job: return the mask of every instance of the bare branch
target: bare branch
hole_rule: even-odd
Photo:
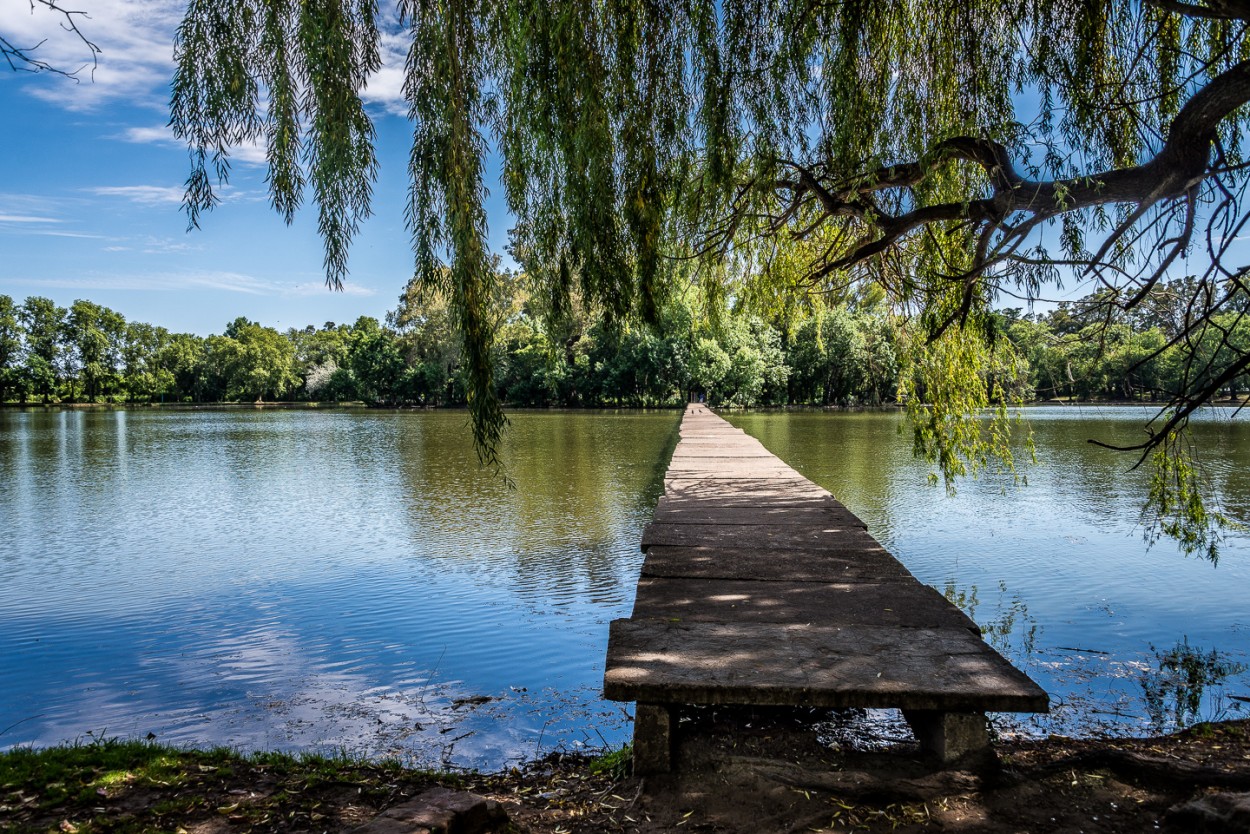
[[[36,73],[45,72],[71,79],[77,82],[79,74],[86,68],[86,64],[74,70],[66,70],[34,55],[46,42],[46,38],[29,47],[19,46],[0,33],[0,55],[8,65],[10,70]],[[98,60],[102,50],[78,27],[78,17],[89,18],[85,11],[68,9],[59,4],[58,0],[29,0],[32,15],[39,5],[61,16],[60,27],[78,38],[91,55],[91,68],[92,76],[98,65]]]

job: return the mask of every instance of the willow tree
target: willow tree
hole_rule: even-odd
[[[1250,93],[1246,0],[967,0],[932,3],[915,0],[401,0],[397,21],[409,41],[405,88],[413,129],[407,214],[418,278],[450,299],[464,344],[478,452],[493,465],[503,418],[491,384],[489,305],[494,274],[486,241],[484,158],[498,151],[517,253],[553,315],[567,308],[570,293],[609,316],[652,318],[682,276],[698,275],[715,291],[733,293],[745,282],[790,297],[872,283],[924,328],[913,356],[918,447],[952,473],[1005,445],[985,440],[962,415],[988,401],[984,369],[998,360],[987,323],[991,303],[1002,294],[1034,299],[1067,280],[1100,283],[1107,316],[1139,304],[1166,277],[1185,269],[1198,275],[1176,343],[1183,351],[1229,323],[1223,311],[1244,309],[1246,272],[1229,255],[1247,220],[1242,135]],[[307,195],[319,213],[328,283],[337,287],[345,276],[350,239],[369,210],[374,134],[359,93],[379,65],[378,36],[385,24],[373,0],[192,0],[177,37],[172,125],[193,156],[185,203],[193,223],[215,203],[233,145],[265,142],[273,207],[289,219]],[[1250,350],[1234,344],[1232,350],[1191,352],[1182,383],[1134,450],[1157,465],[1151,500],[1160,520],[1196,548],[1207,544],[1208,524],[1182,438],[1190,413],[1250,365]]]

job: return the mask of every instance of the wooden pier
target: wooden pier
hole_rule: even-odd
[[[983,641],[976,624],[935,590],[919,582],[867,532],[866,525],[829,494],[702,405],[688,407],[654,518],[644,533],[642,547],[646,554],[632,616],[611,623],[604,690],[608,699],[636,702],[634,741],[635,772],[652,773],[670,770],[677,707],[684,704],[885,708],[901,708],[923,748],[947,762],[988,753],[985,711],[1046,712],[1048,695]]]

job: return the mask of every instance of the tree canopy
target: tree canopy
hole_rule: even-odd
[[[499,153],[516,257],[553,320],[580,305],[606,317],[657,320],[666,295],[692,276],[705,283],[708,297],[794,299],[875,284],[899,313],[923,323],[926,334],[907,357],[920,369],[917,445],[949,469],[986,451],[958,416],[994,398],[985,369],[997,363],[991,304],[1003,294],[1034,300],[1064,283],[1088,279],[1103,289],[1104,321],[1145,304],[1158,286],[1182,293],[1183,320],[1159,350],[1180,348],[1184,372],[1138,448],[1144,458],[1160,451],[1155,508],[1163,517],[1206,526],[1181,434],[1190,413],[1250,366],[1250,352],[1230,337],[1246,306],[1246,270],[1235,263],[1235,242],[1246,224],[1243,136],[1250,85],[1247,37],[1250,3],[1243,0],[968,0],[933,3],[916,0],[571,0],[400,0],[399,21],[409,41],[405,88],[413,130],[407,215],[419,281],[446,296],[463,343],[476,440],[484,460],[492,464],[503,418],[492,380],[492,269],[483,204],[486,154]],[[171,125],[192,151],[185,204],[193,224],[215,203],[233,145],[254,139],[267,146],[272,206],[289,219],[307,195],[319,214],[329,284],[343,281],[351,238],[367,213],[374,175],[373,128],[359,94],[379,64],[378,29],[386,24],[373,0],[192,0],[177,36]]]

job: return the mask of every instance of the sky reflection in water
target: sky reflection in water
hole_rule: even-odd
[[[677,414],[514,414],[507,454],[515,492],[476,467],[463,413],[217,411],[180,413],[120,412],[0,413],[0,503],[11,531],[0,543],[0,666],[10,671],[0,683],[0,746],[54,743],[100,733],[246,748],[336,750],[491,768],[564,745],[618,743],[628,737],[622,709],[599,699],[607,622],[629,612],[641,556],[637,545],[652,508],[677,422]]]

